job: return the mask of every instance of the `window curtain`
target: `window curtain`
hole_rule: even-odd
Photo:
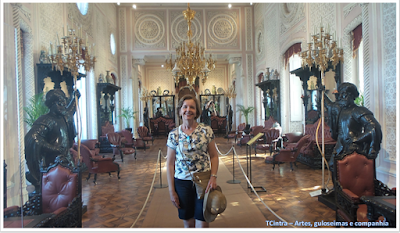
[[[285,64],[285,68],[287,68],[287,65],[290,57],[293,56],[293,55],[301,52],[301,43],[295,43],[297,44],[293,44],[291,47],[290,46],[284,54]]]
[[[357,54],[358,49],[362,40],[362,24],[359,24],[352,32],[352,36],[353,36],[352,40],[353,54],[353,58],[355,58]]]

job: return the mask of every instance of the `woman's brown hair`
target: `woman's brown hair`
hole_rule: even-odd
[[[188,95],[185,95],[179,100],[178,105],[177,107],[178,111],[179,112],[183,105],[183,103],[185,100],[189,100],[191,99],[195,101],[196,109],[196,114],[195,119],[196,119],[201,115],[201,111],[200,106],[198,99],[194,96],[190,94],[186,94]]]

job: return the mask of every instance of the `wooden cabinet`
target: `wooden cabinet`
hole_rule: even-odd
[[[313,124],[316,120],[320,118],[321,112],[320,101],[322,90],[317,88],[322,86],[321,71],[317,67],[313,66],[311,69],[307,67],[303,68],[302,67],[289,72],[299,77],[302,82],[303,92],[304,94],[302,98],[305,111],[304,110],[306,124]],[[334,74],[334,78],[336,85],[337,90],[341,82],[342,65],[341,61],[334,69],[332,62],[328,62],[328,68],[325,73],[333,69]],[[312,76],[316,77],[316,83],[315,87],[309,88],[308,82]]]
[[[151,118],[155,118],[161,114],[164,118],[171,118],[175,121],[175,95],[163,95],[161,96],[153,96],[152,100],[152,104],[150,112],[150,116]],[[160,111],[159,112],[159,113],[156,112]]]
[[[175,118],[175,95],[162,95],[158,96],[153,96],[151,102],[150,111],[149,109],[150,115],[150,129],[153,135],[167,135],[169,131],[173,129],[176,125]]]
[[[226,104],[227,102],[225,98],[224,94],[201,94],[200,97],[200,107],[203,111],[207,101],[208,103],[211,99],[215,104],[215,109],[217,113],[218,116],[222,117],[226,116]]]
[[[280,91],[280,80],[266,80],[255,85],[262,89],[264,98],[263,97],[264,115],[266,121],[271,115],[275,120],[281,124],[281,120]]]
[[[107,121],[111,124],[113,125],[114,123],[114,115],[115,105],[114,101],[115,97],[115,93],[119,90],[121,90],[121,87],[115,85],[110,83],[98,83],[97,86],[97,113],[98,133],[98,137],[102,136],[102,126],[104,126]]]
[[[37,94],[43,92],[47,93],[50,89],[45,90],[45,82],[50,82],[54,83],[54,89],[61,89],[61,86],[64,81],[68,91],[68,95],[66,94],[67,96],[71,97],[73,92],[74,86],[74,82],[73,77],[70,72],[67,71],[67,67],[63,72],[62,76],[60,71],[56,70],[56,68],[52,69],[52,65],[50,64],[41,64],[37,63],[36,66],[37,70],[36,83],[35,93]],[[81,77],[85,77],[87,76],[83,74],[79,74],[76,78],[80,81]],[[47,81],[46,78],[51,78]]]

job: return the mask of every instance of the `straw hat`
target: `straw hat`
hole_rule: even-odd
[[[227,204],[226,198],[221,189],[218,185],[217,188],[209,191],[210,192],[205,193],[203,205],[203,212],[204,218],[206,222],[210,222],[214,221],[218,214],[219,214],[225,211]]]

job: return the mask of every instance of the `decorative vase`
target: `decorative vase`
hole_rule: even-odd
[[[268,80],[270,80],[270,73],[269,68],[266,68],[265,77],[265,81]]]
[[[106,71],[107,73],[105,79],[106,82],[108,83],[112,83],[112,79],[109,73],[111,71]]]
[[[103,83],[104,82],[103,75],[104,74],[100,74],[99,77],[98,83],[99,81],[99,83]]]

